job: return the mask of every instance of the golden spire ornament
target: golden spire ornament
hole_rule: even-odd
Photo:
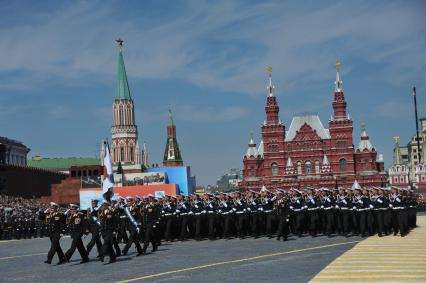
[[[272,75],[272,68],[270,65],[267,69],[267,70],[270,78]]]
[[[335,66],[337,72],[339,72],[341,64],[342,63],[338,60],[337,59]]]

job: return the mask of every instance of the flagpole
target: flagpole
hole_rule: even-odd
[[[422,163],[421,162],[421,158],[420,143],[419,133],[418,118],[417,105],[416,92],[416,88],[414,85],[413,89],[414,105],[415,111],[416,129],[417,148],[418,158],[418,164]]]

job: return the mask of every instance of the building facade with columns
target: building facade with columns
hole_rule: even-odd
[[[353,142],[353,121],[348,112],[342,83],[339,72],[340,62],[336,66],[336,77],[334,95],[332,102],[333,114],[328,123],[328,128],[325,128],[318,115],[308,114],[294,116],[288,129],[279,117],[279,107],[272,82],[272,69],[269,70],[269,82],[265,109],[266,118],[261,128],[261,134],[262,138],[258,147],[251,136],[247,151],[243,158],[243,180],[239,185],[241,189],[258,189],[264,185],[270,188],[281,188],[285,189],[311,187],[351,187],[355,180],[363,186],[385,186],[386,180],[383,158],[378,152],[370,140],[364,124],[358,141]]]

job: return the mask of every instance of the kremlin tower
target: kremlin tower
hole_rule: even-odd
[[[176,127],[174,123],[171,110],[169,110],[169,123],[167,127],[167,138],[166,145],[163,162],[163,166],[166,167],[176,167],[183,166],[183,162],[179,147],[176,136]]]
[[[131,96],[125,67],[123,57],[123,40],[119,39],[117,40],[119,51],[118,57],[117,78],[116,95],[113,104],[113,125],[111,131],[112,135],[111,156],[114,169],[117,169],[119,162],[125,172],[141,172],[141,162],[142,164],[141,152],[138,141],[138,130],[135,123],[134,104]]]

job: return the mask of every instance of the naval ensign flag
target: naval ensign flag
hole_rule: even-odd
[[[110,152],[108,142],[105,142],[105,147],[104,166],[104,170],[103,191],[103,195],[104,199],[110,202],[111,198],[114,194],[113,189],[114,183],[114,179],[112,166]]]

